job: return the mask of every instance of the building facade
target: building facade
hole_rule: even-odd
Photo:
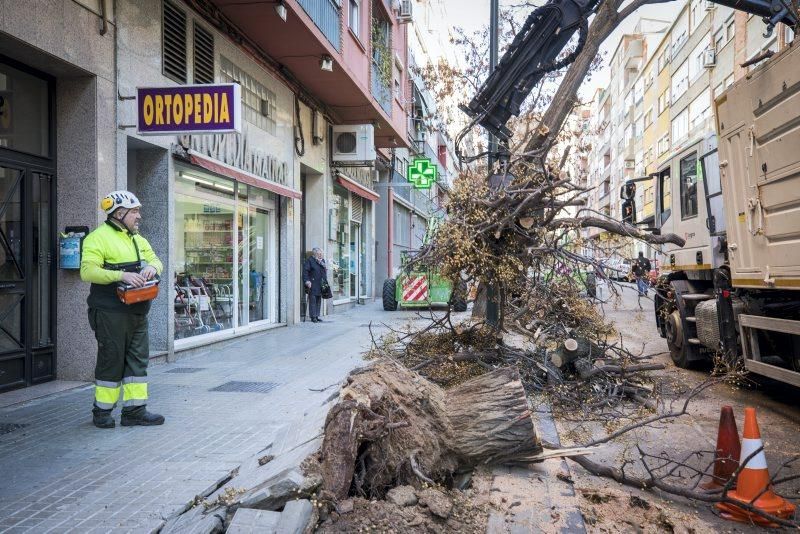
[[[764,25],[760,19],[705,0],[688,0],[672,21],[639,20],[633,33],[622,36],[610,61],[611,80],[608,90],[598,90],[593,101],[593,146],[588,164],[591,190],[585,197],[589,209],[616,219],[621,218],[619,189],[627,179],[650,177],[637,183],[636,220],[646,226],[653,226],[666,217],[672,200],[665,191],[664,198],[656,199],[656,180],[669,178],[660,175],[674,156],[714,132],[713,99],[753,67],[741,68],[741,64],[768,50],[776,51],[794,39],[790,29],[779,25],[771,36],[763,37]],[[583,230],[586,252],[597,257],[611,256],[635,257],[639,251],[652,258],[656,256],[655,251],[645,243],[612,236],[597,229]],[[699,189],[687,187],[695,196]]]
[[[392,86],[408,87],[406,26],[396,5],[382,1],[287,0],[278,4],[193,0],[144,0],[136,3],[105,0],[65,0],[31,5],[22,2],[9,4],[0,20],[0,186],[3,270],[0,274],[0,392],[54,379],[91,380],[97,348],[86,315],[87,286],[59,253],[59,237],[93,229],[104,220],[98,201],[111,190],[131,189],[143,203],[141,231],[164,263],[159,294],[150,312],[151,357],[174,358],[178,353],[301,320],[305,312],[301,265],[314,246],[324,250],[334,299],[325,306],[328,314],[373,298],[376,273],[376,204],[385,193],[376,191],[378,161],[339,162],[332,156],[335,130],[345,125],[369,125],[376,134],[366,142],[375,150],[409,147],[404,93],[392,97]],[[135,95],[140,88],[156,88],[187,95],[221,84],[237,84],[240,94],[234,104],[242,120],[239,133],[138,132],[137,125],[142,108]],[[170,113],[205,113],[205,100],[188,98],[148,109],[157,122]]]

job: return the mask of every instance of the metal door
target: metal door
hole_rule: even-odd
[[[53,338],[53,266],[54,255],[52,233],[52,194],[53,174],[28,167],[0,162],[0,391],[12,389],[50,380],[55,377],[55,358]]]

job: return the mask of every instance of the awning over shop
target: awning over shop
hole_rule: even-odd
[[[271,191],[279,195],[292,198],[302,199],[302,192],[280,184],[262,178],[250,173],[235,168],[223,163],[200,155],[192,151],[189,151],[189,158],[191,163],[207,170],[249,185]]]
[[[337,182],[346,189],[355,194],[370,201],[379,201],[380,195],[376,192],[354,181],[339,171],[336,171]]]

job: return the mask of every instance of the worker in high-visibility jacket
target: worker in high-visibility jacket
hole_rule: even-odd
[[[100,205],[108,219],[85,238],[82,245],[81,279],[91,283],[88,304],[89,322],[98,343],[97,361],[95,371],[95,393],[93,413],[93,423],[100,428],[112,428],[116,425],[111,413],[121,397],[122,407],[121,422],[123,426],[143,425],[147,426],[164,424],[164,417],[145,410],[148,398],[146,373],[149,357],[148,319],[150,300],[126,305],[116,293],[121,283],[134,288],[141,288],[160,274],[163,266],[146,239],[138,234],[141,217],[141,204],[135,195],[127,191],[114,191],[101,200]]]

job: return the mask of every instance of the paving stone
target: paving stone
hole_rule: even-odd
[[[288,501],[280,515],[280,517],[277,528],[277,532],[281,534],[302,534],[308,525],[312,517],[313,507],[310,501],[305,499],[301,500]]]
[[[225,516],[225,509],[217,509],[210,513],[206,513],[205,507],[202,504],[194,507],[184,514],[166,521],[159,534],[209,534],[217,530],[222,528],[223,520]]]
[[[277,529],[282,514],[279,512],[246,508],[239,508],[236,512],[225,534],[270,534],[279,532],[283,534],[284,531]]]

